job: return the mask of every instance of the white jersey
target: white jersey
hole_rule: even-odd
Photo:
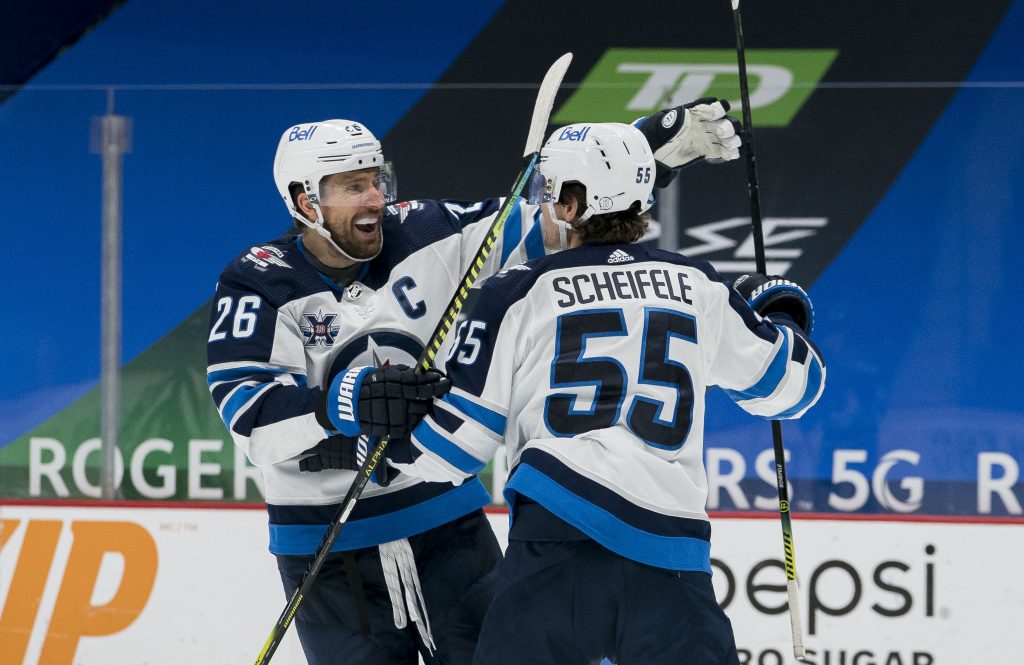
[[[337,470],[299,472],[299,455],[331,434],[318,421],[313,410],[321,392],[332,377],[348,367],[399,364],[414,366],[500,208],[501,200],[493,199],[474,204],[446,201],[414,201],[388,207],[382,218],[384,245],[380,256],[364,264],[356,280],[343,289],[313,267],[299,237],[288,235],[246,250],[224,270],[218,283],[211,314],[208,347],[208,383],[214,402],[235,443],[261,471],[270,519],[270,550],[279,554],[311,554],[316,549],[354,477],[354,472]],[[407,537],[451,521],[491,502],[480,482],[459,486],[432,484],[401,475],[385,488],[368,485],[333,549],[338,550],[365,547]],[[545,254],[536,208],[520,204],[514,208],[481,273],[481,278],[505,266]]]
[[[628,244],[584,246],[506,270],[486,282],[460,331],[447,368],[454,389],[435,401],[435,409],[414,431],[410,444],[387,452],[396,467],[434,481],[458,481],[479,472],[501,442],[506,442],[511,472],[506,491],[514,524],[517,497],[524,495],[611,550],[636,561],[669,569],[710,571],[710,528],[705,510],[707,486],[702,457],[706,389],[720,385],[745,411],[765,417],[797,418],[815,403],[825,386],[825,368],[819,352],[796,326],[777,325],[756,315],[734,289],[724,283],[710,265],[669,252]]]

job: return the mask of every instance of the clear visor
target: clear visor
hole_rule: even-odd
[[[395,173],[390,162],[385,162],[381,167],[356,170],[326,175],[321,178],[319,186],[320,205],[332,207],[376,207],[395,202],[397,194]]]
[[[544,175],[539,168],[534,168],[524,189],[523,196],[529,204],[537,205],[545,203],[554,203],[554,198],[552,194],[553,180]]]

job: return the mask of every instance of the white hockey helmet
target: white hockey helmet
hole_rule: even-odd
[[[384,159],[380,143],[372,133],[360,123],[351,120],[333,119],[317,122],[297,124],[284,131],[279,142],[273,167],[276,186],[286,206],[293,217],[319,233],[338,251],[351,260],[364,261],[371,259],[353,257],[338,246],[324,227],[321,209],[321,183],[324,178],[334,174],[376,167],[380,169],[380,187],[386,203],[394,202],[396,194],[395,177],[391,164]],[[300,184],[316,212],[317,220],[310,220],[298,210],[289,189],[294,182]]]
[[[620,123],[591,123],[570,125],[556,130],[542,148],[538,165],[528,185],[526,198],[531,204],[557,203],[564,183],[577,182],[586,187],[587,204],[576,224],[596,215],[627,210],[639,201],[639,213],[651,208],[655,173],[655,161],[647,141],[638,128]]]

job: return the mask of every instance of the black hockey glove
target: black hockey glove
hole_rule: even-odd
[[[342,435],[335,435],[322,440],[314,446],[301,453],[308,456],[299,460],[299,469],[303,472],[319,472],[325,469],[342,470],[358,470],[367,451],[359,451],[359,444],[358,437],[350,437]]]
[[[769,276],[760,273],[745,274],[737,279],[734,286],[736,290],[749,304],[754,311],[765,317],[775,314],[782,314],[787,316],[807,334],[810,334],[813,324],[814,312],[810,298],[803,288],[795,283],[777,275]]]
[[[656,186],[665,187],[673,180],[681,168],[705,160],[709,163],[720,163],[738,158],[742,141],[739,135],[740,124],[736,119],[726,114],[730,107],[728,101],[707,97],[687,104],[664,110],[638,120],[633,123],[645,136],[655,157],[656,163]]]
[[[303,472],[320,472],[326,469],[355,471],[360,468],[374,442],[369,443],[367,447],[361,448],[359,438],[340,435],[336,435],[322,440],[318,444],[302,452],[306,457],[299,459],[299,469]],[[387,465],[386,460],[381,460],[375,468],[370,480],[385,488],[399,472]]]
[[[344,435],[355,436],[362,434],[395,438],[405,437],[431,409],[433,399],[446,393],[451,387],[450,381],[437,370],[432,369],[420,374],[404,364],[379,368],[365,367],[350,368],[336,376],[324,392],[317,407],[317,416],[323,426],[332,428]]]

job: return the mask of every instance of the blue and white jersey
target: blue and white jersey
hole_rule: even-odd
[[[480,289],[474,307],[460,327],[447,367],[454,389],[435,401],[435,409],[414,431],[409,445],[387,450],[393,464],[405,472],[436,481],[458,481],[477,474],[504,441],[512,470],[505,490],[514,524],[517,497],[524,495],[606,547],[633,560],[667,569],[710,571],[710,527],[706,513],[707,483],[702,457],[706,388],[720,385],[746,411],[763,417],[798,418],[817,401],[825,385],[825,367],[819,352],[798,328],[762,319],[709,265],[674,253],[628,244],[583,246],[508,269],[489,279]]]
[[[413,201],[386,208],[382,221],[384,242],[380,256],[364,264],[355,282],[343,289],[313,267],[299,236],[287,235],[246,250],[226,267],[218,283],[211,313],[208,346],[208,383],[214,402],[235,443],[261,471],[270,519],[270,550],[282,554],[313,554],[355,475],[349,471],[299,472],[299,454],[335,432],[325,431],[313,411],[328,378],[351,366],[415,364],[500,208],[501,200],[493,199],[473,204],[448,201]],[[488,504],[490,497],[479,481],[460,485],[426,483],[414,477],[400,476],[385,488],[369,484],[334,547],[335,551],[370,546],[424,532]],[[513,209],[480,277],[495,273],[501,265],[517,264],[545,253],[536,208],[521,203]]]

